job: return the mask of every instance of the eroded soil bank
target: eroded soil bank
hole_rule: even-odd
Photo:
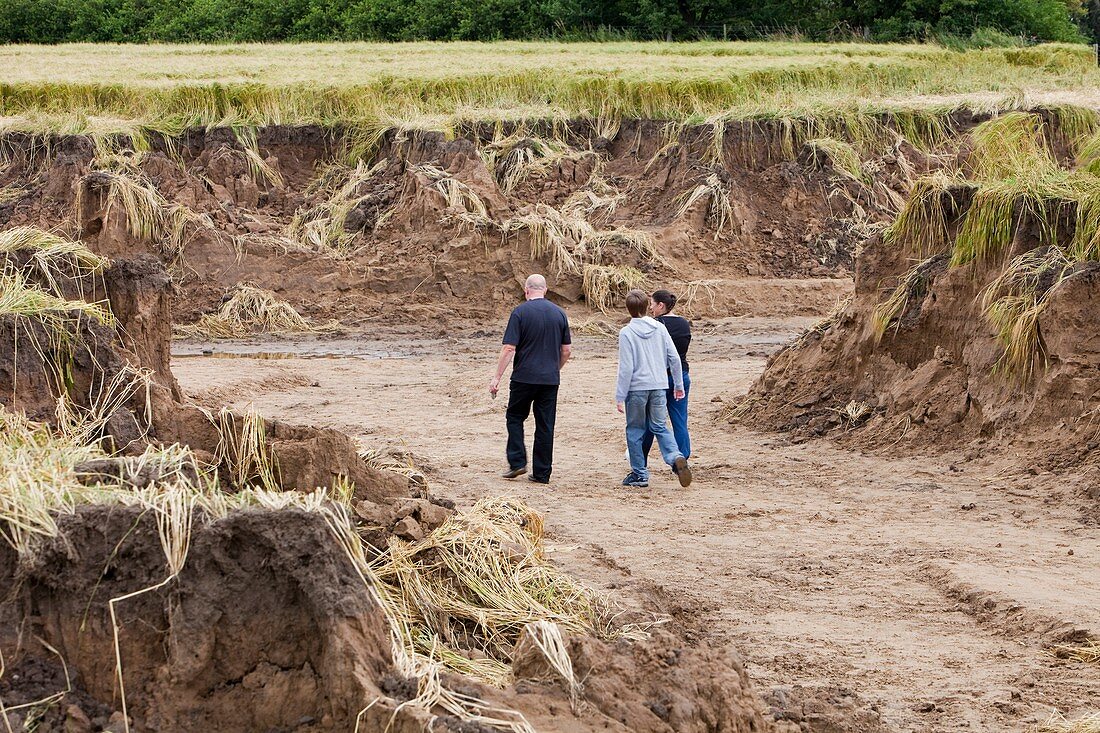
[[[973,115],[857,119],[860,151],[844,140],[856,131],[842,120],[830,126],[811,121],[765,121],[688,126],[656,120],[472,126],[449,137],[442,133],[395,129],[368,133],[316,128],[210,129],[168,139],[155,134],[138,139],[35,138],[12,133],[0,140],[0,222],[60,228],[105,254],[134,253],[136,243],[171,265],[181,292],[172,307],[176,323],[190,323],[217,308],[228,290],[244,282],[266,288],[319,322],[336,317],[353,326],[375,317],[418,321],[497,315],[515,303],[516,286],[532,270],[551,276],[551,298],[601,309],[613,305],[631,284],[673,287],[686,296],[681,308],[694,315],[767,315],[826,311],[847,289],[857,242],[889,218],[915,177],[943,163],[923,151],[952,144],[979,120]],[[780,297],[735,297],[727,281],[744,290],[781,289]]]

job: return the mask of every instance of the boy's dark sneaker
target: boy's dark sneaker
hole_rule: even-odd
[[[675,460],[672,469],[677,476],[681,487],[688,487],[692,480],[692,473],[687,461],[682,455]]]
[[[549,479],[539,478],[532,474],[527,477],[530,482],[541,484],[549,484]]]
[[[518,468],[511,468],[503,473],[501,474],[502,478],[510,479],[515,478],[527,473],[527,466],[523,466]]]
[[[648,488],[648,479],[642,477],[631,471],[624,479],[622,483],[623,486],[639,488]]]

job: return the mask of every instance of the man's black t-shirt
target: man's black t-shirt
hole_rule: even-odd
[[[561,346],[572,342],[567,317],[563,309],[543,298],[528,300],[514,309],[509,319],[502,344],[516,346],[511,380],[527,384],[560,385],[560,360]]]

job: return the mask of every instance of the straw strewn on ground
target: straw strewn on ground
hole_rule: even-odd
[[[1020,105],[1026,92],[1040,95],[1078,91],[1096,96],[1098,74],[1088,46],[1049,45],[1027,48],[951,51],[940,46],[915,44],[687,43],[602,43],[505,42],[497,43],[367,43],[113,46],[109,44],[0,47],[0,65],[7,70],[0,91],[0,125],[71,132],[125,130],[140,124],[170,130],[193,125],[383,122],[442,127],[464,120],[590,116],[689,119],[811,114],[867,108],[1003,107]]]

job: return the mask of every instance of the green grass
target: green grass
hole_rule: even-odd
[[[133,131],[142,127],[170,131],[201,125],[252,126],[278,124],[402,125],[447,129],[464,120],[506,120],[588,117],[610,130],[621,117],[686,120],[827,116],[846,112],[969,107],[981,109],[1016,107],[1023,102],[1095,94],[1098,73],[1089,47],[1047,45],[1024,49],[951,50],[923,44],[693,43],[601,43],[501,42],[497,43],[335,43],[324,44],[144,45],[80,44],[0,47],[0,66],[6,70],[0,89],[0,124],[7,128],[69,132]]]
[[[1031,113],[1011,112],[981,124],[970,133],[967,159],[959,171],[942,171],[917,181],[904,208],[883,236],[886,246],[901,246],[923,258],[949,254],[949,267],[992,267],[995,275],[979,296],[983,315],[1004,350],[994,369],[1026,383],[1045,362],[1039,320],[1049,300],[1062,282],[1075,274],[1075,263],[1100,260],[1100,177],[1096,161],[1100,150],[1097,115],[1088,109],[1057,108]],[[876,338],[881,338],[909,302],[922,269],[925,262],[903,276],[897,289],[875,308],[872,322]],[[1024,252],[1008,257],[1022,231]]]

